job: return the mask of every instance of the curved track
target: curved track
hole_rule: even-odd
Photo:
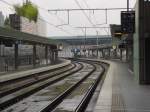
[[[69,65],[59,69],[59,71],[57,70],[58,71],[51,70],[53,71],[47,71],[39,74],[35,74],[30,76],[16,79],[4,82],[4,84],[1,84],[0,87],[1,87],[0,90],[0,98],[1,98],[7,95],[17,91],[24,88],[32,85],[39,82],[46,80],[46,79],[54,77],[60,75],[60,74],[73,69],[76,67],[76,64],[71,64],[73,65]]]
[[[17,87],[20,89],[16,91],[10,90],[8,91],[13,91],[13,92],[10,92],[10,94],[3,96],[5,97],[0,98],[0,110],[2,110],[14,104],[27,97],[28,97],[33,94],[50,85],[56,83],[56,82],[61,80],[66,77],[82,69],[83,67],[83,65],[79,64],[77,64],[79,65],[72,68],[70,68],[64,71],[58,71],[60,72],[56,71],[59,72],[55,74],[51,73],[54,74],[48,77],[50,78],[45,78],[38,81],[35,82],[37,83],[33,82],[30,86],[30,84],[27,84],[27,88],[25,84],[21,87]]]
[[[71,111],[72,112],[84,112],[90,101],[99,83],[104,75],[105,71],[105,68],[102,63],[95,62],[91,61],[80,60],[76,60],[71,66],[67,66],[58,70],[44,73],[45,74],[37,74],[39,75],[38,79],[34,79],[35,77],[24,79],[20,82],[16,82],[21,84],[23,84],[11,89],[9,88],[3,90],[8,94],[4,94],[3,92],[0,93],[4,95],[0,98],[0,110],[2,110],[5,112],[11,111],[12,112],[32,112],[30,111],[37,112],[63,112],[65,111],[60,109],[65,105],[65,102],[78,91],[82,91],[82,94],[80,98],[76,104]],[[72,102],[73,100],[74,97],[72,97]]]

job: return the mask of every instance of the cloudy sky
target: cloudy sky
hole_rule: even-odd
[[[68,23],[67,22],[67,17],[68,19],[67,12],[51,12],[51,13],[46,10],[51,9],[67,9],[78,8],[76,9],[83,8],[126,8],[127,1],[125,0],[30,0],[38,6],[39,6],[39,10],[41,18],[45,20],[45,25],[47,29],[47,35],[45,36],[68,36],[75,35],[73,36],[83,35],[83,29],[75,28],[76,27],[88,27],[93,25],[106,23],[106,15],[105,11],[84,11],[86,12],[80,11],[76,11],[70,12],[70,25],[61,26],[57,28],[55,26]],[[17,4],[22,4],[24,0],[0,0],[0,11],[2,11],[5,16],[11,13],[14,13],[14,10],[12,6],[10,5]],[[120,10],[117,11],[115,10],[111,11],[108,11],[108,19],[107,24],[102,25],[98,25],[99,27],[108,26],[110,25],[108,24],[120,24]],[[109,34],[109,30],[106,28],[99,28],[95,29],[87,29],[87,35],[96,35],[96,32],[97,30],[99,35],[104,35]],[[136,0],[130,0],[130,7],[133,8]],[[6,1],[8,3],[3,3],[2,1]],[[87,18],[87,16],[90,20],[90,22]]]

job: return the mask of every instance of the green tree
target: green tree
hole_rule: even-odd
[[[14,5],[15,10],[17,15],[22,16],[27,18],[31,21],[32,20],[36,22],[37,22],[38,14],[38,9],[34,4],[29,1],[25,3],[24,2],[22,6],[18,5]]]

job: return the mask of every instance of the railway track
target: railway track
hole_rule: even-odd
[[[5,96],[0,98],[0,110],[2,110],[14,104],[27,97],[48,86],[55,83],[56,82],[57,82],[70,75],[82,69],[84,67],[80,64],[79,63],[77,67],[76,65],[77,65],[76,63],[75,67],[70,68],[66,70],[61,71],[52,75],[51,74],[49,78],[47,77],[36,82],[37,83],[33,82],[32,83],[31,85],[29,84],[28,83],[26,87],[25,83],[22,87],[19,87],[19,90],[15,91],[15,93],[14,90],[10,90],[8,91],[13,91],[13,92],[10,92],[10,94],[6,95]],[[5,93],[7,91],[6,89]]]
[[[32,112],[30,111],[37,112],[52,112],[50,111],[57,112],[63,112],[65,111],[61,108],[66,108],[62,106],[65,105],[67,100],[71,98],[73,102],[74,97],[71,97],[78,91],[83,91],[78,95],[81,95],[81,97],[73,108],[73,110],[69,110],[69,111],[78,112],[84,112],[89,103],[99,83],[102,79],[103,75],[105,72],[105,68],[101,63],[86,61],[80,61],[71,66],[69,66],[69,69],[63,70],[60,72],[53,71],[55,74],[48,76],[44,76],[47,77],[44,81],[40,78],[41,81],[35,83],[35,82],[30,86],[23,88],[18,89],[20,90],[13,91],[13,93],[11,93],[3,97],[1,97],[0,102],[0,107],[1,111],[8,112]],[[54,77],[49,77],[52,76]]]
[[[58,104],[54,105],[49,105],[40,111],[38,112],[62,112],[66,111],[73,112],[84,112],[90,101],[98,85],[102,78],[105,71],[105,68],[99,64],[96,63],[95,65],[95,63],[91,65],[95,66],[94,67],[93,71],[91,72],[87,75],[89,77],[83,78],[85,79],[81,81],[79,85],[74,85],[74,90],[69,94],[65,93],[63,94],[67,94],[66,97],[67,98],[64,98],[62,102],[59,103],[59,106]],[[80,98],[79,96],[75,97],[73,97],[76,92],[77,94],[77,91],[83,91],[80,94]],[[99,72],[99,70],[101,66],[101,70]],[[86,85],[88,86],[85,86]],[[60,102],[60,99],[59,100]]]
[[[43,81],[49,78],[56,77],[54,76],[60,75],[60,74],[73,69],[76,67],[76,64],[71,64],[73,65],[68,65],[64,67],[59,69],[60,70],[55,71],[53,70],[48,72],[48,71],[38,74],[36,74],[26,77],[16,79],[4,82],[3,83],[5,84],[0,84],[0,98],[1,98],[7,95],[17,91],[21,89],[32,85],[41,81]]]

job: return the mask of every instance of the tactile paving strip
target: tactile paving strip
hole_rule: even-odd
[[[111,112],[126,112],[125,107],[125,105],[122,97],[121,94],[112,94],[112,103]]]

